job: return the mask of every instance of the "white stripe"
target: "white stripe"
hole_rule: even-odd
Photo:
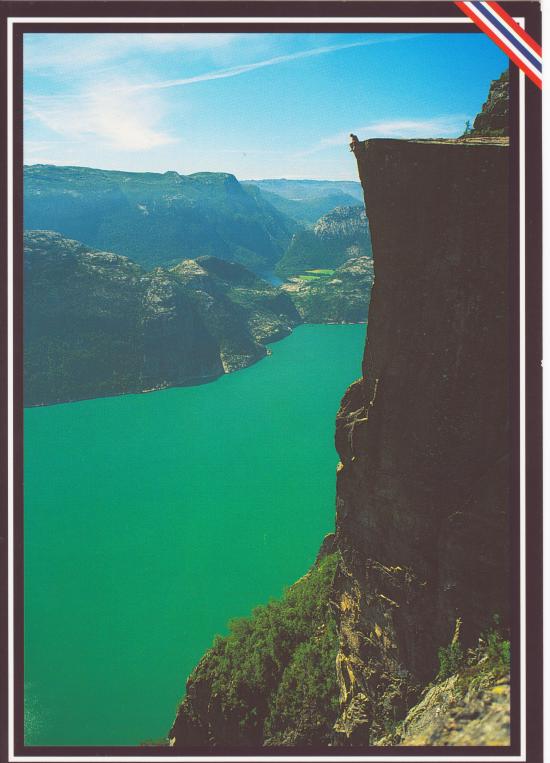
[[[527,42],[518,34],[514,28],[509,25],[510,24],[497,14],[495,10],[490,7],[487,2],[482,2],[482,4],[487,11],[496,19],[503,25],[506,26],[507,30],[518,40],[518,42],[528,49],[531,54],[542,64],[542,57],[533,49],[531,45]]]
[[[525,66],[527,68],[535,74],[538,79],[542,81],[541,73],[536,68],[524,55],[513,46],[501,32],[497,29],[478,11],[473,2],[466,2],[465,4],[470,8],[477,18],[479,18],[485,25],[489,27],[496,37],[502,41],[505,47],[512,51]]]
[[[54,24],[71,23],[88,24],[92,23],[127,24],[139,23],[156,24],[209,23],[238,24],[244,23],[265,24],[298,24],[302,23],[313,24],[349,24],[367,23],[378,24],[382,23],[455,24],[470,23],[469,18],[427,17],[329,17],[316,18],[308,17],[285,18],[277,17],[201,17],[180,17],[159,18],[145,17],[92,17],[85,19],[78,17],[10,17],[9,23],[41,23]]]
[[[260,755],[248,758],[252,762],[268,760],[274,763],[294,763],[299,760],[305,763],[333,763],[338,760],[347,763],[410,763],[426,763],[426,756],[410,755],[405,756],[357,755],[314,755],[307,757],[303,755],[293,755],[289,752],[288,756],[276,755]],[[108,759],[123,763],[145,763],[170,761],[170,763],[223,763],[241,762],[248,760],[244,755],[206,755],[202,757],[195,755],[182,755],[174,757],[166,755],[162,757],[152,756],[148,757],[140,756],[119,755],[109,753]],[[491,755],[476,758],[474,753],[468,756],[460,755],[454,756],[437,755],[437,763],[470,763],[481,760],[486,763],[525,763],[525,756],[515,755]],[[57,763],[93,763],[97,761],[105,763],[106,757],[105,754],[94,757],[87,755],[70,756],[56,755],[54,759],[37,755],[19,756],[9,759],[19,763],[52,763],[52,759]],[[438,749],[432,746],[431,750]]]

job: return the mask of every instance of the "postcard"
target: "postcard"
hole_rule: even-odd
[[[6,437],[4,537],[5,547],[2,761],[24,761],[439,760],[542,761],[541,176],[541,14],[538,2],[95,2],[16,2],[3,3],[6,166],[2,211]]]

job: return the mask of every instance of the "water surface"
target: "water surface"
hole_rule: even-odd
[[[25,641],[26,743],[45,745],[125,745],[166,736],[190,671],[231,617],[245,615],[303,575],[312,562],[323,535],[333,529],[336,454],[333,443],[335,414],[346,386],[359,376],[366,326],[299,326],[291,336],[271,346],[273,355],[253,366],[205,385],[30,409],[25,411]]]

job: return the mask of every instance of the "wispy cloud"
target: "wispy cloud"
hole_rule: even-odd
[[[463,131],[467,116],[463,114],[451,114],[418,119],[399,119],[375,121],[357,128],[352,125],[352,129],[356,132],[361,140],[375,137],[396,138],[436,138],[455,137]],[[303,152],[297,152],[296,156],[307,156],[339,146],[342,146],[349,142],[349,132],[342,132],[323,138]]]
[[[328,45],[297,51],[227,68],[210,70],[194,76],[138,83],[126,80],[108,81],[104,76],[100,85],[90,85],[79,92],[50,95],[28,95],[25,99],[26,118],[37,120],[52,132],[68,139],[81,141],[94,139],[109,147],[124,151],[142,151],[175,142],[175,138],[160,127],[165,110],[159,91],[171,88],[240,76],[253,71],[345,50],[401,40],[415,35],[383,35],[356,42]],[[104,62],[116,54],[112,49],[113,40],[119,43],[119,51],[127,51],[132,46],[167,49],[171,46],[206,48],[219,43],[220,38],[235,38],[230,35],[125,35],[106,35],[110,40],[99,40],[87,46],[85,56],[90,64]],[[49,64],[55,66],[60,60],[67,61],[66,49],[50,52]]]
[[[134,91],[153,90],[158,90],[213,80],[228,78],[238,76],[259,69],[278,65],[306,58],[315,57],[353,48],[360,48],[372,45],[403,40],[416,36],[412,35],[389,36],[385,35],[358,42],[319,47],[277,56],[251,63],[239,65],[223,69],[217,69],[194,76],[153,82],[136,85],[133,89]]]
[[[24,55],[25,70],[43,74],[54,71],[59,74],[73,73],[75,69],[85,70],[95,66],[109,63],[134,54],[141,56],[145,53],[160,54],[189,51],[195,53],[203,51],[208,53],[232,46],[242,35],[230,33],[217,34],[202,33],[112,34],[75,34],[26,35]]]
[[[68,140],[83,142],[89,140],[95,140],[108,147],[123,151],[142,151],[175,142],[177,140],[159,127],[163,114],[162,104],[155,98],[134,99],[121,87],[116,89],[106,85],[93,88],[80,95],[63,97],[49,96],[30,96],[25,99],[25,115],[27,119],[36,119],[52,132]]]

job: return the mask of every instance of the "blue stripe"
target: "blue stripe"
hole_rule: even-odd
[[[509,28],[503,25],[498,17],[495,16],[479,2],[474,2],[473,4],[476,9],[486,18],[508,39],[512,46],[517,48],[537,69],[542,74],[542,65],[532,54],[522,41],[516,37],[510,32]]]

